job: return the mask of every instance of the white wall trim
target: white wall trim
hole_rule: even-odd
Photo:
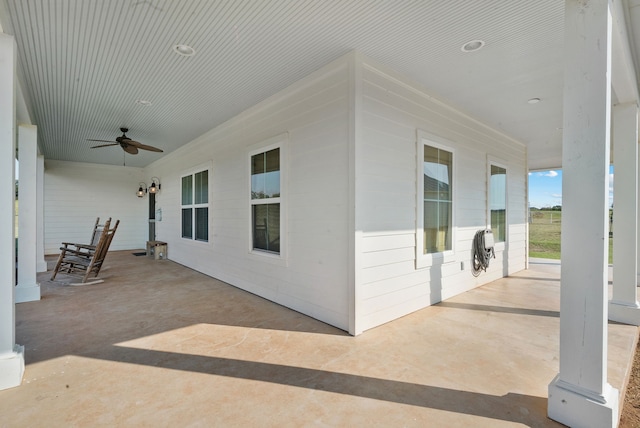
[[[455,261],[456,243],[456,212],[457,208],[456,195],[457,155],[454,143],[444,138],[420,129],[417,129],[416,158],[416,231],[415,229],[416,237],[416,269],[430,267],[436,264],[440,264],[449,263]],[[423,198],[424,192],[423,185],[424,181],[423,174],[424,146],[427,145],[452,153],[452,169],[451,198],[452,202],[451,249],[443,252],[427,254],[423,254],[424,242],[424,203]]]
[[[288,204],[288,175],[290,167],[288,160],[288,146],[289,134],[285,132],[249,146],[246,156],[246,160],[247,169],[245,175],[247,178],[247,191],[246,196],[248,217],[247,246],[250,257],[254,257],[258,260],[265,261],[283,266],[287,266],[288,260],[288,223],[287,218]],[[251,201],[251,156],[279,148],[280,159],[280,197],[268,199]],[[253,219],[251,213],[253,204],[268,204],[277,202],[280,206],[280,252],[276,253],[268,252],[253,248]]]
[[[502,242],[495,242],[494,251],[504,251],[509,238],[509,214],[511,210],[509,208],[509,175],[510,169],[508,163],[505,159],[492,155],[488,154],[486,165],[487,170],[486,181],[486,201],[487,229],[492,230],[491,219],[491,194],[490,190],[491,182],[490,184],[491,176],[491,166],[496,166],[505,169],[506,178],[505,179],[505,215],[505,240]]]
[[[348,152],[349,160],[349,205],[348,209],[349,231],[348,253],[349,257],[349,278],[348,282],[349,290],[349,334],[356,335],[363,333],[363,323],[361,319],[361,283],[360,279],[362,266],[362,239],[363,235],[359,220],[361,213],[357,208],[359,197],[357,176],[361,170],[362,154],[362,129],[363,125],[362,114],[363,93],[362,58],[358,53],[350,57],[350,98],[349,121],[350,125],[349,134],[349,148]]]
[[[197,173],[202,172],[206,170],[208,173],[208,183],[207,194],[208,200],[207,204],[208,210],[208,232],[207,241],[195,240],[195,222],[193,225],[194,229],[192,232],[194,237],[190,238],[184,238],[182,235],[182,223],[180,223],[180,227],[177,231],[177,239],[179,239],[185,244],[203,248],[213,246],[212,231],[213,222],[211,206],[212,196],[213,163],[210,159],[209,161],[188,168],[182,171],[178,177],[179,181],[178,186],[180,190],[180,198],[177,200],[179,205],[177,209],[180,213],[180,219],[182,215],[182,179],[187,176],[192,176]],[[194,209],[197,208],[196,204],[190,204]]]

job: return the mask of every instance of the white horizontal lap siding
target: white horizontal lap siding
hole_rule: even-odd
[[[347,58],[335,62],[214,129],[150,166],[149,172],[162,177],[162,190],[158,202],[163,211],[163,220],[157,224],[158,238],[169,243],[169,258],[194,269],[344,329],[348,328],[348,186],[349,75]],[[281,243],[287,247],[286,263],[275,262],[270,258],[250,253],[249,152],[268,139],[283,134],[288,135],[288,141],[282,149],[286,152],[286,164],[280,166],[289,176],[282,197],[287,220],[286,235],[281,237]],[[210,163],[209,191],[210,243],[200,243],[181,239],[180,195],[180,175],[204,163]]]
[[[44,187],[44,230],[45,254],[58,254],[61,242],[89,243],[96,217],[100,217],[102,223],[110,216],[113,222],[121,220],[109,250],[123,250],[144,248],[148,233],[147,210],[147,199],[140,199],[135,194],[140,182],[145,181],[142,169],[118,166],[103,165],[47,160],[45,164]]]
[[[475,279],[471,274],[471,248],[474,232],[487,226],[487,156],[502,159],[507,163],[509,178],[508,216],[509,226],[509,254],[519,254],[524,248],[525,238],[518,228],[524,209],[525,147],[520,144],[434,99],[406,79],[372,60],[364,59],[362,78],[362,125],[360,147],[362,159],[356,180],[358,197],[356,230],[362,231],[357,277],[360,302],[359,330],[366,330],[502,276],[503,265],[512,264],[524,267],[524,257],[509,259],[502,251],[488,272]],[[417,129],[438,136],[454,151],[455,208],[453,255],[446,264],[416,269],[415,241],[417,191],[416,174],[416,135]]]

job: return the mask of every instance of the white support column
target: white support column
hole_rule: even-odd
[[[608,219],[611,92],[611,17],[608,0],[595,0],[587,1],[565,0],[565,54],[563,140],[563,218],[561,236],[562,253],[560,323],[559,373],[549,386],[548,413],[550,418],[569,426],[616,427],[618,422],[618,391],[607,384]]]
[[[638,138],[638,106],[634,103],[630,103],[613,107],[613,127],[615,174],[614,188],[615,200],[614,223],[614,241],[613,288],[612,299],[609,303],[609,319],[615,321],[638,326],[640,322],[640,306],[637,300],[637,234]]]
[[[36,229],[36,272],[47,272],[47,264],[44,257],[44,155],[37,155],[37,198]]]
[[[637,239],[637,242],[636,253],[637,251],[636,266],[638,270],[640,267],[640,239]],[[640,271],[637,270],[636,282],[637,286],[640,286]],[[637,207],[636,205],[638,215],[640,215],[640,194],[637,201]],[[637,189],[640,189],[640,172],[638,175]],[[639,172],[640,170],[640,156],[637,160],[637,166]],[[640,221],[639,219],[635,221]],[[615,169],[614,172],[615,175]]]
[[[36,271],[37,221],[37,127],[32,125],[19,125],[18,132],[18,159],[20,163],[19,178],[18,247],[18,282],[15,297],[17,303],[41,300],[40,285],[37,281]]]
[[[0,256],[0,390],[21,385],[24,369],[24,361],[23,348],[15,344],[15,304],[14,300],[15,284],[15,231],[14,226],[15,204],[15,179],[14,174],[15,146],[15,103],[16,65],[15,42],[13,37],[0,32]]]

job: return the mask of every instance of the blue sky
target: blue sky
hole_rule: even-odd
[[[562,205],[562,170],[552,170],[550,171],[538,171],[529,173],[529,203],[530,207],[542,208],[545,207],[552,207],[556,205]]]
[[[530,207],[542,208],[547,207],[552,207],[556,205],[562,205],[562,170],[550,170],[548,171],[538,171],[529,173],[529,203]],[[613,203],[613,166],[610,169],[610,203]]]

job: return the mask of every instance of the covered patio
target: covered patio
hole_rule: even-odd
[[[51,282],[48,273],[39,274],[43,300],[16,306],[16,340],[25,346],[26,369],[22,387],[0,391],[0,426],[24,426],[45,422],[51,426],[141,425],[222,426],[515,426],[561,426],[547,418],[547,387],[558,371],[560,287],[560,265],[552,261],[532,260],[528,269],[450,299],[354,337],[335,328],[170,261],[155,261],[132,255],[131,251],[110,252],[102,274],[103,284],[72,287],[63,275]],[[610,322],[608,326],[608,382],[624,394],[639,327]]]
[[[638,296],[638,154],[640,53],[640,0],[606,0],[442,2],[301,1],[62,1],[53,3],[0,0],[0,273],[0,390],[3,414],[13,426],[30,419],[79,425],[167,422],[237,425],[249,421],[278,424],[446,424],[549,423],[545,415],[570,426],[617,427],[619,402],[640,319]],[[123,221],[111,250],[128,250],[112,258],[110,276],[103,285],[78,288],[47,283],[45,255],[57,253],[60,242],[85,242],[84,223],[102,215]],[[558,266],[528,265],[528,171],[563,169],[562,244],[562,288]],[[472,265],[476,233],[494,229],[496,261],[480,276]],[[616,229],[614,286],[607,277],[611,166],[615,166]],[[169,263],[153,265],[130,254],[156,240],[167,243]],[[15,272],[16,148],[19,162],[18,277]]]

